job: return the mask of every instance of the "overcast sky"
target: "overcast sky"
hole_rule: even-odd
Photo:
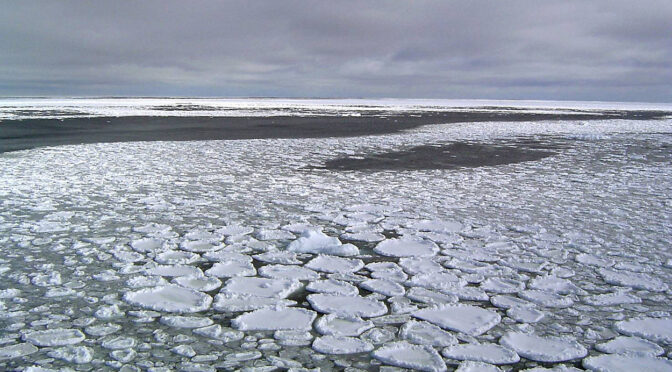
[[[349,97],[470,98],[602,100],[672,102],[672,0],[540,1],[359,0],[265,1],[145,1],[64,1],[0,0],[0,95],[88,95]]]

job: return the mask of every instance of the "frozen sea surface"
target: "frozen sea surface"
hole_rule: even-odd
[[[0,370],[39,368],[87,370],[265,370],[299,368],[378,370],[382,366],[430,370],[518,370],[538,368],[612,370],[646,365],[653,370],[669,370],[672,347],[672,264],[672,121],[594,121],[475,123],[431,126],[397,134],[351,138],[115,143],[44,148],[0,154]],[[441,146],[459,142],[476,145],[467,148],[522,145],[550,149],[554,154],[534,161],[448,169],[337,171],[322,168],[330,159],[405,151],[416,146]]]

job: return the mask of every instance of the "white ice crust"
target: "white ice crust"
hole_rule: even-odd
[[[450,304],[432,308],[423,309],[412,313],[414,317],[425,320],[442,328],[464,333],[473,336],[477,336],[487,331],[499,323],[501,319],[500,315],[495,312],[471,305],[455,304]]]

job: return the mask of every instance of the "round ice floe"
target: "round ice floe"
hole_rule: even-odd
[[[252,233],[254,230],[252,227],[236,225],[230,225],[228,226],[222,227],[216,230],[216,233],[222,234],[227,236],[244,235]]]
[[[584,297],[582,301],[590,305],[599,306],[612,306],[622,304],[637,304],[642,302],[642,299],[632,294],[621,291],[609,293]]]
[[[532,302],[541,306],[553,308],[564,308],[572,306],[574,302],[570,297],[548,292],[537,290],[527,290],[519,293],[519,296],[522,298]]]
[[[60,359],[70,363],[81,364],[88,363],[93,360],[94,352],[91,348],[84,346],[65,346],[67,347],[58,348],[50,351],[46,354],[53,358]]]
[[[672,343],[672,318],[651,318],[641,317],[618,322],[616,324],[616,329],[620,332],[627,335],[641,337],[656,342]]]
[[[341,234],[341,238],[348,240],[354,241],[373,242],[377,242],[381,241],[385,239],[384,235],[374,231],[360,231],[358,232]]]
[[[407,283],[408,286],[421,287],[438,290],[449,289],[456,287],[463,286],[467,284],[465,280],[450,272],[435,272],[428,274],[422,274],[413,276]]]
[[[609,267],[614,265],[616,263],[610,259],[602,258],[589,254],[582,253],[576,255],[575,259],[577,262],[589,265],[601,267]]]
[[[525,323],[535,323],[539,321],[545,317],[545,313],[531,307],[521,306],[517,307],[513,307],[507,310],[506,315],[518,322]]]
[[[363,261],[359,259],[351,259],[325,255],[320,255],[313,259],[306,264],[305,267],[318,271],[330,273],[348,273],[357,271],[364,267]]]
[[[440,305],[457,302],[458,300],[457,296],[453,295],[430,290],[425,288],[419,287],[414,287],[407,290],[406,296],[412,300],[432,305]]]
[[[384,303],[371,299],[358,296],[349,296],[322,294],[312,294],[307,296],[307,300],[315,310],[324,313],[332,313],[348,317],[353,317],[357,316],[364,317],[373,317],[386,314],[388,310]]]
[[[296,258],[297,254],[293,252],[283,251],[279,251],[275,252],[268,252],[251,256],[255,259],[261,262],[276,264],[295,265],[303,263]]]
[[[404,282],[409,279],[407,274],[401,270],[382,270],[378,271],[373,271],[370,276],[375,279],[383,279],[392,281],[397,282]]]
[[[504,259],[506,260],[500,260],[499,263],[504,266],[510,267],[519,271],[541,274],[543,273],[543,269],[548,265],[548,262],[540,259],[528,260]]]
[[[300,308],[287,308],[279,307],[277,308],[265,308],[241,315],[231,321],[232,326],[242,331],[251,330],[261,330],[265,331],[276,330],[308,330],[312,329],[312,324],[316,316],[316,312]]]
[[[144,239],[133,240],[130,244],[133,249],[138,252],[151,252],[156,251],[162,249],[164,242],[162,239],[152,238],[142,238]]]
[[[207,252],[202,255],[206,259],[210,261],[221,262],[225,262],[234,261],[244,263],[252,262],[252,258],[248,255],[237,252],[228,251],[220,250],[221,251]]]
[[[169,277],[188,276],[203,276],[203,272],[199,268],[191,266],[185,265],[158,265],[158,266],[151,268],[146,269],[145,272],[148,275],[153,275]]]
[[[400,337],[416,344],[422,345],[439,346],[444,347],[453,345],[458,343],[456,337],[437,326],[427,322],[420,322],[412,320],[405,323],[401,328],[399,334]]]
[[[285,298],[302,287],[301,282],[294,280],[273,279],[253,277],[235,277],[228,280],[222,290],[222,294],[241,295],[248,295],[260,297]]]
[[[135,276],[128,279],[126,283],[129,287],[134,288],[138,288],[143,287],[164,285],[169,283],[165,279],[159,276]]]
[[[446,348],[442,352],[443,356],[449,358],[457,360],[467,360],[478,361],[493,364],[511,364],[516,363],[521,359],[516,352],[505,347],[495,344],[462,344],[460,345],[456,345]]]
[[[22,340],[38,346],[57,346],[77,344],[83,341],[86,337],[79,329],[50,329],[49,330],[37,331],[28,331],[22,334]]]
[[[206,292],[214,290],[221,287],[222,283],[220,280],[214,277],[201,277],[187,276],[185,277],[178,277],[174,278],[171,282],[180,286],[198,291]]]
[[[187,316],[183,316],[165,315],[160,318],[160,323],[173,327],[180,328],[199,328],[208,326],[213,324],[213,320],[209,318],[203,317]]]
[[[273,240],[284,240],[295,239],[295,235],[290,232],[286,230],[270,229],[261,229],[254,234],[255,238],[262,241]]]
[[[137,291],[125,292],[123,299],[130,304],[153,310],[180,313],[186,313],[202,311],[207,309],[211,306],[212,299],[209,295],[175,285],[168,285],[158,287],[142,289]]]
[[[628,337],[620,336],[605,343],[595,345],[595,348],[601,352],[613,354],[632,354],[653,356],[657,356],[664,353],[664,349],[652,342],[636,337]]]
[[[493,296],[490,300],[493,305],[499,308],[507,309],[524,306],[525,307],[534,307],[534,304],[516,297],[509,296],[505,295],[498,295],[497,296]]]
[[[374,327],[374,324],[370,321],[366,320],[366,321],[358,317],[345,317],[334,314],[328,314],[319,318],[315,324],[315,329],[320,333],[324,335],[349,336],[358,336],[363,332]]]
[[[634,288],[635,289],[641,289],[658,292],[666,291],[669,286],[659,279],[650,276],[646,274],[627,271],[619,271],[607,269],[599,269],[599,273],[607,283],[617,285]]]
[[[369,352],[375,347],[370,343],[356,338],[343,336],[335,336],[329,335],[316,338],[312,345],[313,350],[326,354],[351,354]]]
[[[319,274],[312,270],[307,268],[294,265],[283,265],[275,264],[273,265],[268,265],[264,266],[259,269],[259,274],[265,277],[277,279],[302,280],[314,280],[319,278]]]
[[[464,333],[474,336],[477,336],[487,331],[496,325],[501,321],[500,315],[493,311],[469,305],[455,304],[450,304],[437,307],[424,309],[411,313],[414,317],[425,320],[442,328]]]
[[[338,238],[328,236],[320,231],[312,230],[306,230],[302,232],[301,237],[295,240],[288,245],[287,250],[292,252],[303,253],[324,254],[342,256],[354,256],[359,254],[359,249],[351,244],[342,244]]]
[[[448,294],[452,294],[456,296],[461,300],[478,301],[489,301],[489,296],[482,289],[475,287],[469,287],[463,286],[458,284],[440,289],[441,291]]]
[[[602,355],[585,358],[582,362],[583,366],[590,370],[600,372],[623,372],[638,371],[663,372],[672,371],[672,362],[668,359],[639,355]]]
[[[161,224],[155,223],[151,223],[141,226],[137,226],[133,228],[134,231],[143,233],[152,234],[164,234],[169,232],[173,229],[168,225]]]
[[[358,288],[351,284],[346,282],[332,279],[325,280],[320,280],[312,281],[306,286],[306,290],[313,292],[322,293],[342,295],[352,296],[360,294]]]
[[[404,287],[392,281],[381,279],[372,279],[360,283],[360,287],[367,290],[387,296],[402,296],[405,292]]]
[[[257,274],[255,267],[253,266],[251,262],[229,261],[225,262],[218,262],[214,264],[211,268],[205,271],[206,275],[219,278],[223,278],[241,276],[253,276]]]
[[[428,274],[433,273],[440,272],[444,271],[444,267],[432,258],[428,257],[408,257],[399,259],[399,264],[403,269],[406,272],[411,275]]]
[[[501,369],[494,365],[483,362],[473,361],[463,361],[454,372],[501,372]],[[556,372],[561,372],[560,370]]]
[[[529,282],[528,285],[531,289],[546,291],[562,294],[567,294],[576,292],[580,289],[570,281],[566,279],[558,278],[554,276],[538,276]]]
[[[199,253],[216,251],[221,249],[225,246],[219,243],[215,243],[208,241],[193,241],[190,240],[180,243],[180,248],[186,251]]]
[[[221,241],[224,237],[222,233],[208,231],[206,230],[197,229],[187,232],[184,237],[189,240],[199,241],[205,241],[216,242]]]
[[[517,352],[520,356],[534,361],[545,362],[560,362],[574,359],[581,358],[587,355],[587,350],[575,340],[561,337],[543,337],[535,335],[516,332],[510,332],[501,337],[500,344],[510,348]]]
[[[37,347],[30,343],[21,343],[8,346],[0,347],[0,360],[3,360],[17,358],[32,354],[38,351]]]
[[[497,268],[493,265],[486,263],[474,260],[460,259],[454,258],[449,261],[444,262],[443,265],[446,267],[455,269],[465,273],[476,274],[491,275],[497,273]]]
[[[108,349],[115,350],[133,348],[136,344],[136,339],[129,337],[120,336],[106,339],[101,343],[101,347]]]
[[[480,284],[480,288],[484,290],[489,292],[500,293],[504,294],[517,293],[525,289],[525,283],[521,281],[517,280],[502,278],[488,278]]]
[[[137,262],[145,259],[145,256],[137,252],[131,251],[115,251],[113,254],[116,259],[122,262],[128,263]]]
[[[158,263],[171,265],[178,264],[188,264],[194,262],[201,257],[197,254],[190,252],[171,250],[165,251],[157,255],[154,259]]]
[[[434,242],[427,240],[399,239],[387,239],[377,244],[374,250],[377,253],[384,256],[399,257],[419,257],[434,256],[439,251],[439,247]]]
[[[456,233],[461,231],[464,227],[459,222],[453,221],[429,220],[425,220],[415,223],[409,226],[420,231],[427,231],[445,233]]]
[[[441,372],[447,370],[446,364],[438,353],[431,346],[424,346],[414,345],[404,341],[389,343],[373,352],[372,356],[377,359],[386,364],[423,371],[434,372]]]
[[[118,332],[122,327],[121,325],[113,323],[108,323],[104,324],[100,324],[92,325],[88,327],[84,330],[86,334],[93,336],[106,336]]]
[[[215,310],[225,312],[233,312],[257,310],[263,308],[279,306],[291,306],[297,303],[294,301],[269,297],[264,297],[254,296],[247,294],[236,294],[220,293],[215,296],[213,307]]]

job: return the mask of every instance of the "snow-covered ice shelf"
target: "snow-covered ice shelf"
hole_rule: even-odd
[[[377,370],[381,365],[426,370],[499,370],[554,367],[612,371],[626,369],[670,370],[672,350],[672,251],[672,121],[602,121],[475,123],[430,126],[399,134],[351,138],[246,140],[234,141],[114,143],[36,149],[0,154],[0,370],[39,368],[174,370],[234,370],[254,367],[260,370],[303,368]],[[403,150],[411,147],[456,142],[549,148],[555,155],[533,161],[498,166],[414,171],[332,171],[313,167],[333,158]],[[90,102],[77,109],[83,115],[135,113],[139,102]],[[369,109],[361,103],[305,102],[345,114]],[[186,102],[170,101],[252,110],[248,102]],[[409,103],[385,102],[389,110],[419,109]],[[274,109],[286,104],[298,113],[297,102],[260,102]],[[74,102],[46,100],[38,105],[66,107]],[[161,99],[141,109],[161,111]],[[528,106],[543,111],[552,107]]]

